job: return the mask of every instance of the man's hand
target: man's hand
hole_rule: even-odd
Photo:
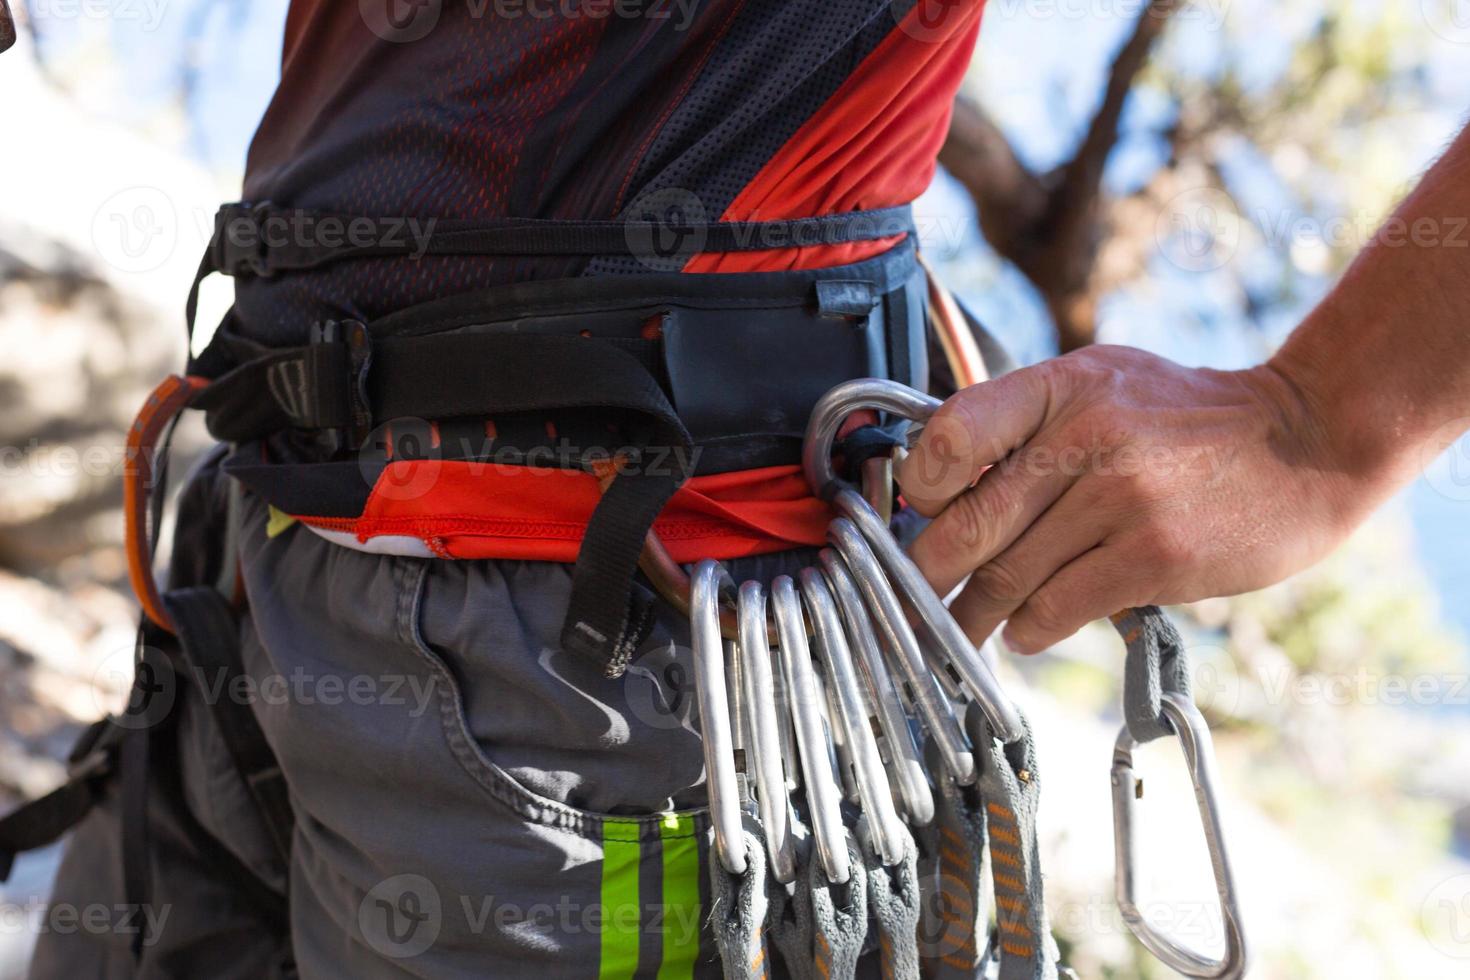
[[[951,608],[976,642],[1007,620],[1006,640],[1021,652],[1037,652],[1093,620],[1138,604],[1183,602],[1272,584],[1322,556],[1369,513],[1470,427],[1470,264],[1470,129],[1466,129],[1270,363],[1242,373],[1189,369],[1139,351],[1115,347],[1091,348],[961,391],[936,413],[898,474],[907,501],[935,520],[914,543],[913,557],[942,595],[972,575]]]
[[[1334,462],[1325,430],[1295,387],[1271,366],[1240,372],[1189,369],[1139,350],[1096,346],[959,392],[936,413],[898,471],[906,501],[934,521],[916,540],[911,555],[942,595],[970,576],[951,609],[976,643],[1008,619],[1005,640],[1017,652],[1036,653],[1093,620],[1136,605],[1187,601],[1262,587],[1304,567],[1325,554],[1354,526],[1360,511],[1352,482]]]

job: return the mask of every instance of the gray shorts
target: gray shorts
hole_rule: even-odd
[[[302,977],[703,978],[721,975],[709,920],[710,838],[685,619],[667,608],[623,679],[607,679],[596,667],[560,651],[557,639],[571,584],[570,566],[520,561],[450,561],[368,554],[329,543],[298,524],[269,536],[267,507],[247,495],[239,509],[241,564],[251,612],[242,623],[245,668],[252,705],[287,779],[296,819],[290,866],[272,871],[266,840],[205,712],[194,704],[181,720],[177,765],[184,791],[183,813],[154,818],[162,856],[155,860],[156,906],[166,915],[136,963],[118,934],[42,936],[32,975],[265,977],[292,955]],[[54,901],[82,903],[120,894],[116,807],[111,800],[75,831],[57,885]],[[188,833],[173,824],[201,827],[274,888],[289,891],[289,940],[272,936],[216,872],[188,866]],[[737,576],[772,577],[812,557],[792,553],[731,563]],[[203,931],[217,953],[208,964],[195,959]]]

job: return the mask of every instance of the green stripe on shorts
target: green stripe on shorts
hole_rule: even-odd
[[[641,913],[639,898],[640,827],[637,821],[603,820],[603,866],[601,884],[602,924],[599,980],[631,980],[638,966]]]

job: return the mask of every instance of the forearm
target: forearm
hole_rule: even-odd
[[[1338,285],[1267,365],[1289,384],[1291,395],[1302,400],[1317,431],[1307,435],[1326,442],[1321,458],[1338,471],[1347,492],[1343,517],[1353,523],[1413,476],[1447,444],[1470,426],[1470,132],[1467,128],[1358,257]]]

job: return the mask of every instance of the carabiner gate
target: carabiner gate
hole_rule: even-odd
[[[861,494],[836,476],[831,460],[833,440],[844,418],[860,409],[878,409],[916,422],[928,419],[941,404],[937,399],[892,381],[868,378],[845,382],[828,391],[814,407],[803,439],[803,470],[813,493],[830,501],[855,524],[870,545],[895,586],[913,606],[937,648],[932,654],[942,657],[943,670],[952,670],[985,714],[994,735],[1009,744],[1025,734],[1019,712],[994,675],[992,663],[996,659],[992,640],[976,650],[912,560],[905,554],[878,513]]]
[[[721,597],[734,592],[734,584],[727,570],[717,561],[706,559],[696,566],[691,582],[691,641],[703,751],[708,783],[709,805],[716,854],[727,871],[737,875],[745,873],[747,862],[744,846],[740,785],[737,778],[735,755],[736,745],[731,726],[731,714],[720,622]]]
[[[1116,896],[1122,917],[1138,940],[1162,963],[1188,977],[1204,980],[1238,980],[1246,970],[1248,958],[1214,787],[1215,778],[1213,748],[1208,725],[1192,701],[1182,695],[1165,691],[1161,700],[1164,714],[1172,726],[1186,758],[1207,843],[1221,909],[1226,951],[1221,959],[1208,958],[1165,935],[1140,912],[1135,899],[1134,807],[1141,783],[1134,773],[1132,754],[1138,743],[1124,726],[1116,741],[1111,774],[1114,813]]]

